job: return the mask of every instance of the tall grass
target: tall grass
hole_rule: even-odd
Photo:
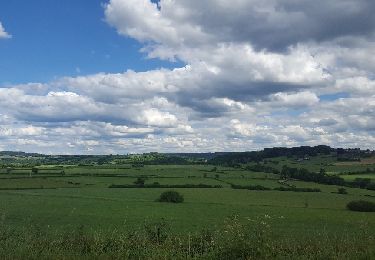
[[[267,221],[270,217],[266,216],[261,219],[248,219],[245,223],[236,216],[227,219],[221,228],[214,230],[204,230],[200,232],[182,235],[175,235],[170,229],[168,224],[163,221],[152,223],[148,223],[130,232],[125,233],[114,230],[110,232],[90,232],[82,227],[62,232],[55,231],[51,232],[36,226],[26,228],[21,232],[12,231],[5,225],[0,225],[0,259],[126,259],[281,259],[373,259],[375,255],[375,241],[374,234],[368,233],[365,225],[358,233],[345,236],[337,236],[333,234],[321,233],[312,234],[308,238],[285,237],[273,233],[272,228]]]

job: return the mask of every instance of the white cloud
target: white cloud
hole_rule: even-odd
[[[372,80],[367,77],[359,75],[351,77],[337,79],[335,87],[336,88],[338,92],[347,92],[352,94],[361,96],[362,95],[369,95],[374,94],[375,86],[375,80]]]
[[[3,26],[1,22],[0,23],[0,39],[8,39],[13,37],[10,35],[10,34],[6,32],[4,27]]]
[[[238,134],[245,137],[250,137],[255,135],[258,130],[260,130],[259,127],[254,124],[245,123],[241,123],[238,119],[234,119],[230,122],[231,124],[232,134],[236,135]]]
[[[147,125],[152,126],[170,127],[174,126],[177,122],[177,120],[176,116],[168,112],[163,112],[159,111],[156,109],[150,109],[143,111],[143,113],[138,117],[140,121],[144,121]]]
[[[212,46],[219,42],[233,42],[238,43],[249,42],[258,49],[266,49],[275,50],[284,49],[299,42],[306,42],[313,40],[320,42],[353,35],[367,36],[374,32],[374,26],[375,20],[372,16],[375,6],[373,2],[368,0],[350,1],[335,0],[331,1],[318,0],[313,2],[306,0],[296,2],[292,0],[281,1],[271,0],[258,1],[252,0],[221,1],[213,0],[202,1],[198,0],[182,1],[160,0],[159,7],[146,0],[111,0],[107,6],[105,12],[107,21],[123,35],[129,36],[141,41],[151,41],[157,44],[153,47],[157,49],[162,46],[170,49],[185,48],[196,48],[206,44]]]
[[[315,93],[309,92],[305,92],[291,93],[293,94],[279,92],[271,95],[271,100],[273,104],[273,105],[281,107],[289,108],[290,107],[307,107],[311,106],[316,105],[319,103],[319,99]]]

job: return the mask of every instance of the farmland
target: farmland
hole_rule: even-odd
[[[36,228],[50,235],[68,230],[75,230],[80,227],[89,234],[112,234],[112,232],[133,232],[148,223],[163,222],[167,224],[169,232],[175,236],[183,236],[187,234],[197,234],[203,230],[221,230],[227,218],[234,218],[243,225],[250,221],[258,221],[270,226],[273,241],[294,240],[315,240],[322,237],[340,239],[357,237],[365,246],[366,250],[375,246],[373,237],[365,234],[375,234],[375,215],[371,212],[354,212],[346,209],[346,203],[355,200],[363,200],[375,202],[375,191],[363,188],[345,186],[346,195],[337,193],[339,186],[291,179],[280,183],[280,174],[247,170],[251,162],[238,167],[204,164],[168,165],[147,164],[141,165],[129,163],[93,165],[44,165],[21,167],[4,167],[0,174],[0,214],[1,226],[20,233],[30,229]],[[326,166],[328,174],[340,174],[349,182],[359,178],[368,177],[372,179],[373,173],[366,173],[364,168],[356,168],[364,173],[346,174],[353,170],[352,165],[335,165],[331,157],[318,156],[308,160],[298,162],[294,159],[279,157],[261,163],[268,165],[275,165],[279,170],[284,165],[298,165],[312,170]],[[174,204],[155,202],[159,195],[166,190],[175,190],[184,196],[184,203]],[[296,192],[302,188],[318,189],[320,192]],[[279,191],[278,187],[294,187],[296,191]],[[245,187],[262,186],[268,190],[252,190]],[[140,178],[145,182],[141,185],[134,185]],[[366,168],[375,168],[374,164],[366,164]],[[235,185],[244,188],[234,190]]]

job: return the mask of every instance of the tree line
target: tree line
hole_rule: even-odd
[[[295,179],[304,181],[330,185],[346,186],[349,187],[367,189],[371,190],[375,190],[375,184],[368,178],[357,178],[353,181],[346,181],[338,175],[331,175],[327,174],[325,170],[321,168],[319,172],[312,172],[304,168],[294,168],[284,165],[280,173],[280,177],[284,179]]]

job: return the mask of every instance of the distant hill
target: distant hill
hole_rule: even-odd
[[[20,151],[0,151],[0,156],[12,156],[23,157],[27,157],[31,156],[34,157],[43,156],[42,154],[34,153],[28,153]]]
[[[212,152],[208,153],[164,153],[165,156],[174,156],[178,157],[189,158],[204,159],[209,160],[219,156],[224,155],[231,154],[231,152]]]
[[[338,161],[358,161],[362,158],[371,157],[369,156],[375,155],[375,151],[366,150],[362,150],[358,148],[351,148],[347,149],[341,148],[332,148],[329,146],[321,145],[311,147],[309,146],[291,147],[293,148],[282,147],[266,148],[261,151],[230,153],[217,156],[207,161],[212,164],[233,166],[233,165],[251,162],[258,162],[264,159],[269,158],[282,157],[280,156],[303,158],[309,157],[313,157],[319,155],[327,155],[331,154],[337,157]]]
[[[37,153],[28,153],[20,151],[0,151],[0,161],[3,165],[16,164],[22,159],[28,161],[30,165],[45,164],[80,164],[84,165],[103,164],[134,164],[199,164],[206,163],[210,164],[231,166],[251,162],[259,162],[267,158],[272,158],[284,156],[289,157],[293,157],[303,159],[319,155],[332,155],[336,156],[338,161],[359,161],[363,158],[369,157],[375,155],[375,151],[363,150],[356,148],[347,149],[341,148],[334,148],[324,145],[312,146],[308,146],[292,147],[293,148],[282,147],[266,148],[260,151],[238,152],[223,152],[201,153],[159,153],[155,152],[140,154],[118,155],[45,155]]]

